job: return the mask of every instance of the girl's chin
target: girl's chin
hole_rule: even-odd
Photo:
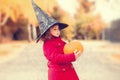
[[[60,36],[56,36],[54,37],[58,37]]]
[[[59,35],[55,35],[57,36],[53,36],[55,37],[59,37]]]

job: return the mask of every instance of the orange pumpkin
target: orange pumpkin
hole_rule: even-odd
[[[81,41],[74,40],[66,44],[65,45],[63,50],[64,52],[64,54],[68,54],[72,53],[76,50],[83,52],[83,47],[81,43],[79,42]]]

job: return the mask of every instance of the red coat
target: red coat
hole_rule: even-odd
[[[43,45],[43,48],[44,54],[48,60],[48,80],[79,80],[74,68],[71,62],[75,61],[75,55],[73,53],[71,54],[64,55],[63,50],[63,48],[65,44],[64,40],[63,42],[60,37],[56,38],[57,37],[52,37],[52,39],[48,40],[45,41]]]

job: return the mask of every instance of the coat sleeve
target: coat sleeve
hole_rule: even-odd
[[[75,56],[72,52],[72,54],[65,54],[59,53],[59,52],[55,46],[51,45],[47,46],[48,47],[44,46],[44,47],[43,51],[44,49],[44,54],[48,60],[54,63],[61,64],[67,63],[75,61]]]

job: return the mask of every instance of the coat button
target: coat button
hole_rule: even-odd
[[[62,68],[62,71],[66,71],[66,69],[64,68]]]

